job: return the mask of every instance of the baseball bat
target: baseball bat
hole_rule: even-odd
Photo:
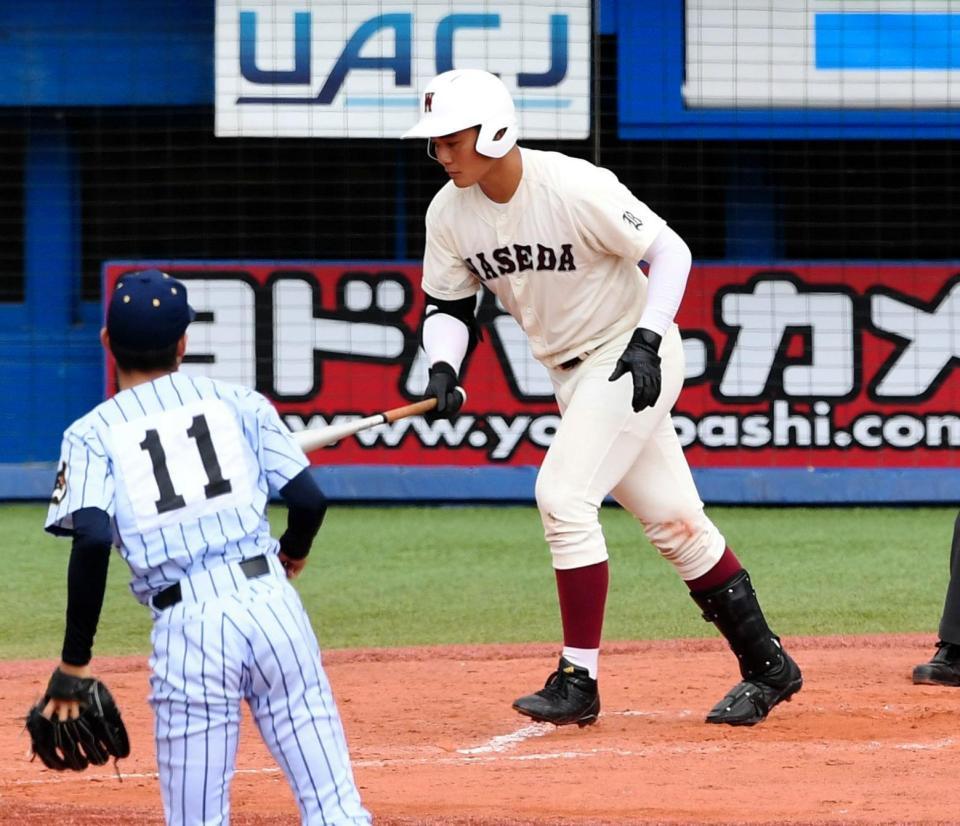
[[[421,401],[388,410],[363,418],[341,424],[298,431],[292,434],[303,452],[310,452],[335,443],[359,432],[381,424],[393,422],[407,417],[427,413],[437,406],[437,398],[429,398]],[[465,402],[466,398],[465,390],[457,388]]]

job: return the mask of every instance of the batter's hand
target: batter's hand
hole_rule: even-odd
[[[465,396],[461,388],[459,388],[457,373],[450,364],[440,361],[429,368],[429,381],[424,394],[425,398],[435,397],[437,401],[437,406],[432,418],[451,418],[460,410]]]
[[[632,376],[633,384],[632,408],[636,413],[655,404],[661,392],[661,380],[660,359],[658,352],[661,341],[661,336],[645,328],[637,328],[631,338],[609,378],[612,383],[629,372]]]

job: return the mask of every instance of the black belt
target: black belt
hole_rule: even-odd
[[[558,365],[559,369],[565,370],[569,370],[575,367],[584,360],[584,356],[576,356]]]
[[[156,594],[151,601],[154,608],[158,610],[163,610],[179,603],[182,599],[181,585],[178,581]],[[253,579],[264,575],[269,572],[269,565],[264,554],[239,562],[239,566],[247,579]]]

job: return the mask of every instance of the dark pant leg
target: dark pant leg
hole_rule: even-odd
[[[960,645],[960,512],[958,514],[955,524],[951,550],[950,575],[939,632],[940,638],[944,641]]]

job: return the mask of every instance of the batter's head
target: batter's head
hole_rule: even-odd
[[[428,85],[423,95],[421,120],[400,137],[405,138],[417,137],[434,138],[449,135],[471,127],[480,126],[475,148],[478,153],[491,158],[501,158],[516,144],[518,129],[514,105],[509,91],[496,75],[478,69],[464,69],[445,72],[435,77]]]

